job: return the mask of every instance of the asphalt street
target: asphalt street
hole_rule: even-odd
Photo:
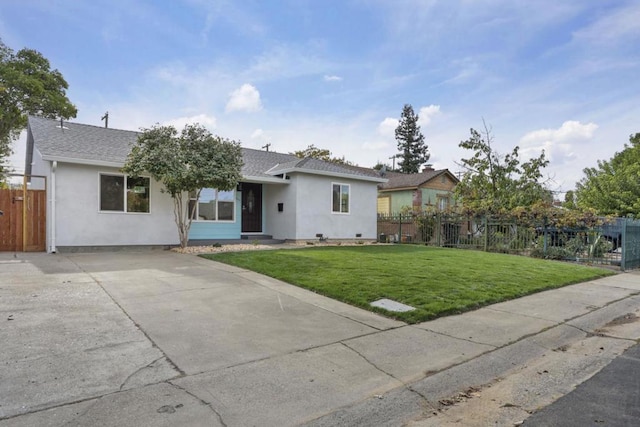
[[[640,343],[627,350],[587,381],[579,385],[576,389],[545,408],[535,413],[523,423],[524,426],[539,427],[563,426],[568,427],[600,426],[633,427],[640,425]]]

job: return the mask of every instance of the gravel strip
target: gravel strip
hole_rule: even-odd
[[[263,250],[274,249],[272,246],[256,244],[231,244],[233,245],[211,246],[192,246],[184,248],[173,248],[172,251],[188,254],[212,253],[225,252],[249,251],[251,250]]]

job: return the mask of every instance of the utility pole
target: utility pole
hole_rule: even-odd
[[[395,171],[395,162],[396,158],[398,155],[396,154],[388,158],[391,159],[392,159],[392,171]]]
[[[108,111],[101,117],[101,121],[105,121],[105,128],[108,128],[108,123],[109,113]]]
[[[269,152],[269,148],[271,145],[271,143],[267,143],[266,145],[262,146],[262,148],[266,149],[267,152]]]

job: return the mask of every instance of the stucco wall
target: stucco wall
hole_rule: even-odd
[[[288,184],[267,184],[263,185],[263,202],[264,228],[264,233],[272,235],[276,239],[296,239],[295,231],[296,227],[296,199],[297,181],[295,176],[288,180]],[[277,207],[278,203],[283,203],[283,211],[279,213]]]
[[[116,168],[93,167],[59,162],[56,174],[56,246],[98,246],[121,245],[159,245],[178,244],[179,240],[173,214],[173,202],[169,195],[160,192],[161,185],[151,179],[150,186],[150,213],[100,212],[100,173],[119,173]]]
[[[50,163],[43,160],[41,155],[38,150],[34,149],[31,167],[31,175],[46,176],[49,180],[50,167]],[[45,180],[41,178],[32,178],[30,182],[29,188],[36,190],[41,190],[45,189]]]
[[[376,209],[377,191],[377,183],[303,174],[296,174],[291,180],[296,179],[297,188],[296,201],[296,240],[316,239],[316,234],[320,233],[331,239],[356,239],[356,234],[361,234],[362,239],[375,239],[377,223]],[[349,213],[332,213],[332,183],[350,185],[350,204]]]

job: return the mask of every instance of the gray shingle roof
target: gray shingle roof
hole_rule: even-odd
[[[119,166],[123,165],[131,148],[136,142],[139,132],[114,129],[65,121],[60,129],[60,121],[38,117],[30,116],[28,126],[35,146],[46,160],[55,160],[90,164]],[[275,175],[280,175],[284,173],[297,172],[350,176],[354,179],[381,180],[378,174],[372,170],[345,166],[310,158],[300,159],[294,155],[244,148],[242,149],[244,165],[241,172],[245,178],[266,179],[273,180]],[[26,160],[30,165],[31,159]]]
[[[266,171],[281,163],[288,163],[294,161],[299,161],[300,159],[292,155],[274,152],[270,152],[259,150],[242,148],[244,165],[242,169],[243,176],[248,177],[269,178],[273,179],[273,174],[267,174]]]
[[[60,128],[60,121],[38,117],[29,116],[29,129],[33,136],[35,145],[44,158],[66,159],[87,162],[124,164],[127,156],[132,146],[137,140],[138,132],[114,129],[109,129],[101,127],[64,121],[63,128]]]
[[[267,172],[271,174],[275,175],[297,171],[302,171],[334,174],[343,175],[352,175],[365,178],[372,178],[376,179],[381,178],[377,171],[371,169],[355,167],[328,162],[313,158],[306,158],[302,159],[294,157],[294,160],[284,163],[278,164]]]

